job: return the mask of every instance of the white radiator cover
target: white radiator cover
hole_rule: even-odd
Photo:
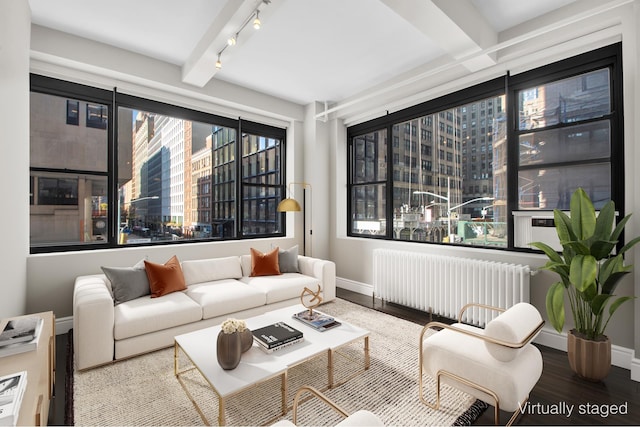
[[[373,254],[373,277],[374,295],[386,301],[399,304],[453,319],[457,319],[460,309],[466,304],[471,302],[500,307],[506,309],[519,302],[529,302],[530,266],[499,262],[385,249],[374,249]],[[470,309],[462,320],[482,327],[498,313],[477,309]]]

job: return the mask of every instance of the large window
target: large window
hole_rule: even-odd
[[[620,66],[620,45],[615,45],[515,76],[505,76],[348,129],[349,165],[349,234],[355,236],[426,242],[512,248],[513,212],[517,210],[537,210],[568,209],[569,197],[577,187],[583,187],[599,207],[611,198],[621,207],[623,189]]]
[[[156,244],[283,235],[283,216],[275,210],[284,188],[283,161],[285,130],[251,122],[230,119],[135,97],[32,75],[31,116],[31,246],[33,252],[144,244]]]

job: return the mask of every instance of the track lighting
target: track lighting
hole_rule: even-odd
[[[270,4],[271,0],[262,0],[258,6],[251,13],[245,20],[240,28],[236,31],[234,35],[227,39],[227,44],[218,52],[217,56],[217,60],[215,66],[218,70],[222,68],[221,55],[227,47],[236,45],[240,33],[250,22],[253,17],[253,26],[256,30],[261,28],[261,21],[259,17],[259,13],[260,11],[258,7],[262,4],[266,5]]]

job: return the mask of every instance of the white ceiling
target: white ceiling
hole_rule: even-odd
[[[579,0],[272,0],[268,2],[256,0],[111,0],[97,3],[84,0],[29,0],[33,23],[118,47],[174,64],[182,68],[183,82],[203,87],[212,77],[302,104],[318,101],[337,102],[443,57],[455,59],[497,44],[501,32]],[[221,56],[223,67],[218,71],[214,66],[218,53],[226,44],[226,40],[238,30],[256,8],[260,8],[262,27],[258,32],[249,24],[240,33],[237,45],[225,49]]]

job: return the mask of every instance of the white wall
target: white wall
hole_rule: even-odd
[[[0,269],[3,273],[0,282],[0,318],[23,314],[26,307],[26,258],[29,252],[29,159],[29,81],[30,9],[27,1],[0,1],[0,95],[0,153],[0,175],[2,207],[0,211],[0,223],[3,229],[2,237],[5,247],[0,263]]]
[[[456,74],[429,76],[423,79],[416,78],[406,87],[394,87],[395,94],[385,92],[379,87],[379,97],[368,98],[367,94],[345,101],[345,107],[333,106],[331,133],[332,144],[330,164],[335,165],[334,180],[331,186],[335,207],[331,215],[332,229],[337,230],[330,241],[331,257],[337,264],[337,275],[344,286],[367,293],[372,292],[373,249],[378,248],[390,248],[482,259],[528,264],[535,269],[545,264],[546,256],[530,253],[441,246],[406,242],[394,242],[347,237],[347,212],[346,169],[340,165],[346,165],[346,127],[383,114],[388,104],[398,109],[408,106],[403,99],[410,98],[413,105],[510,71],[512,75],[623,40],[624,107],[625,109],[625,213],[636,212],[627,226],[626,239],[640,234],[640,199],[636,185],[640,178],[637,166],[640,162],[640,150],[636,147],[640,139],[639,114],[640,96],[638,89],[637,61],[640,41],[636,29],[640,21],[638,9],[640,2],[636,1],[582,20],[576,20],[568,13],[565,18],[573,22],[534,37],[529,33],[537,28],[554,27],[548,17],[542,17],[535,23],[519,27],[500,37],[501,43],[513,37],[526,40],[511,47],[498,57],[498,64],[473,75],[460,77]],[[606,330],[614,345],[614,364],[633,369],[632,378],[640,380],[640,365],[634,351],[640,348],[640,313],[640,300],[621,307]],[[546,291],[557,278],[554,274],[542,271],[531,278],[531,301],[546,318],[545,299]],[[626,262],[636,264],[635,270],[622,281],[617,290],[618,295],[640,295],[640,248],[634,248],[626,258]],[[565,337],[546,327],[546,344],[566,350]],[[565,333],[571,326],[566,324]]]

